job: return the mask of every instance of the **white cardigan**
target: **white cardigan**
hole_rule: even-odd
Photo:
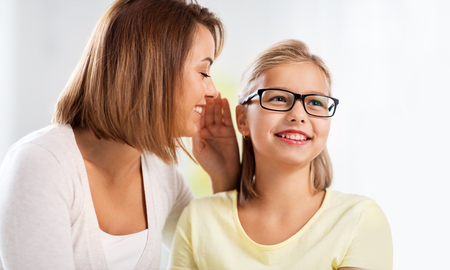
[[[72,128],[68,125],[52,125],[27,135],[10,148],[0,168],[0,269],[108,269],[101,241],[99,227],[93,204],[84,163],[76,143]],[[158,269],[160,264],[161,241],[170,247],[176,224],[183,209],[194,196],[176,169],[167,165],[154,155],[143,154],[141,159],[148,219],[148,234],[146,246],[140,259],[134,269]]]

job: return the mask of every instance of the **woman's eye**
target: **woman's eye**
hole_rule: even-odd
[[[210,75],[206,74],[207,73],[200,72],[200,73],[203,77],[204,78],[210,78]]]

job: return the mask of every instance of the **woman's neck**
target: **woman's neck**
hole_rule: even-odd
[[[126,144],[112,140],[98,139],[90,129],[74,128],[73,129],[77,145],[85,162],[86,165],[95,167],[98,170],[102,171],[106,178],[113,180],[126,179],[126,176],[138,169],[140,170],[140,160],[141,152]]]

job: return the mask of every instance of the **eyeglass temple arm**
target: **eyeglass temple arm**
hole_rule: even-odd
[[[246,97],[242,103],[243,104],[245,104],[246,103],[258,94],[257,90],[256,92],[255,92],[247,97],[247,99]]]

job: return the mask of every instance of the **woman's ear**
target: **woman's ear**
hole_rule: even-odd
[[[239,132],[244,135],[249,135],[248,129],[247,118],[247,114],[246,116],[247,111],[244,107],[243,105],[237,105],[236,108],[236,121]]]

